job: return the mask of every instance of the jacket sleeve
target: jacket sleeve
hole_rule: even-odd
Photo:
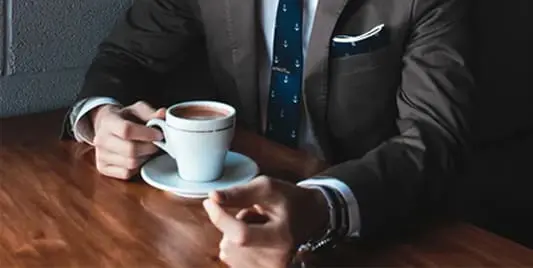
[[[202,29],[201,22],[196,15],[188,0],[137,0],[127,11],[124,18],[118,22],[107,38],[100,44],[97,54],[86,75],[84,83],[78,99],[96,96],[110,97],[125,105],[154,89],[149,86],[151,82],[157,82],[158,76],[169,72],[184,62],[192,47],[198,46],[202,39]]]
[[[420,211],[421,207],[435,203],[441,199],[452,184],[452,180],[463,168],[469,152],[469,118],[474,82],[466,63],[470,50],[468,36],[469,23],[466,16],[469,5],[467,0],[413,0],[411,11],[411,32],[406,44],[403,60],[402,80],[397,93],[397,102],[399,114],[397,125],[400,134],[384,142],[361,158],[342,163],[327,170],[321,175],[341,179],[352,189],[360,207],[361,228],[360,235],[366,236],[383,231],[385,226],[400,225],[407,222]]]
[[[164,98],[162,86],[163,77],[181,65],[187,64],[188,57],[201,47],[203,40],[203,28],[197,12],[189,0],[136,0],[123,17],[99,46],[97,53],[86,74],[81,90],[78,94],[75,103],[79,103],[90,97],[109,97],[124,105],[130,104],[137,100],[144,100],[150,103],[162,102],[156,98]],[[65,118],[61,138],[71,138],[72,134],[69,117],[73,111],[72,107]]]

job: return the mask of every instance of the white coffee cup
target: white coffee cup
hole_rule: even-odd
[[[157,119],[150,120],[146,125],[150,127],[158,127],[162,130],[165,140],[153,143],[159,147],[176,160],[179,176],[183,179],[188,181],[201,182],[213,181],[221,177],[223,173],[225,157],[230,147],[234,135],[236,110],[229,105],[223,103],[212,101],[192,101],[173,105],[167,109],[165,120]]]

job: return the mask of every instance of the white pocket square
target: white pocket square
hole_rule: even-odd
[[[345,35],[338,35],[333,38],[333,42],[338,43],[352,43],[359,42],[377,35],[383,30],[385,25],[381,24],[373,28],[367,32],[357,36]]]

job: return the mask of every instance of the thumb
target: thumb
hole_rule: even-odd
[[[132,105],[126,108],[125,107],[126,113],[127,112],[133,115],[144,122],[145,122],[155,117],[154,115],[159,111],[157,111],[151,106],[147,103],[142,101],[139,101]]]
[[[159,109],[153,114],[152,115],[150,119],[154,118],[165,119],[166,115],[166,113],[167,109],[165,108],[161,108]]]
[[[223,237],[236,244],[242,246],[256,246],[271,247],[273,244],[272,239],[276,237],[274,234],[275,226],[272,222],[266,221],[259,224],[251,224],[249,225],[242,221],[232,216],[225,211],[216,203],[209,199],[205,199],[203,203],[205,209],[211,222],[214,224],[217,229],[223,233]]]
[[[245,223],[233,217],[225,211],[216,203],[209,199],[205,199],[203,203],[204,208],[207,213],[210,220],[215,226],[220,231],[227,237],[230,237],[233,242],[241,242],[239,241],[243,234],[246,234],[247,228]]]
[[[232,207],[245,208],[251,207],[258,204],[268,201],[271,196],[272,182],[268,178],[264,177],[260,177],[253,180],[246,184],[233,187],[228,189],[220,190],[210,193],[209,197],[215,202],[224,206]]]

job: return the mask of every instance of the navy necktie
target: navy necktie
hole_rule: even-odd
[[[303,61],[302,23],[303,11],[302,0],[280,0],[277,11],[276,24],[273,48],[272,70],[270,84],[270,94],[268,104],[266,137],[270,139],[291,147],[296,147],[300,120],[300,97],[302,85]]]

